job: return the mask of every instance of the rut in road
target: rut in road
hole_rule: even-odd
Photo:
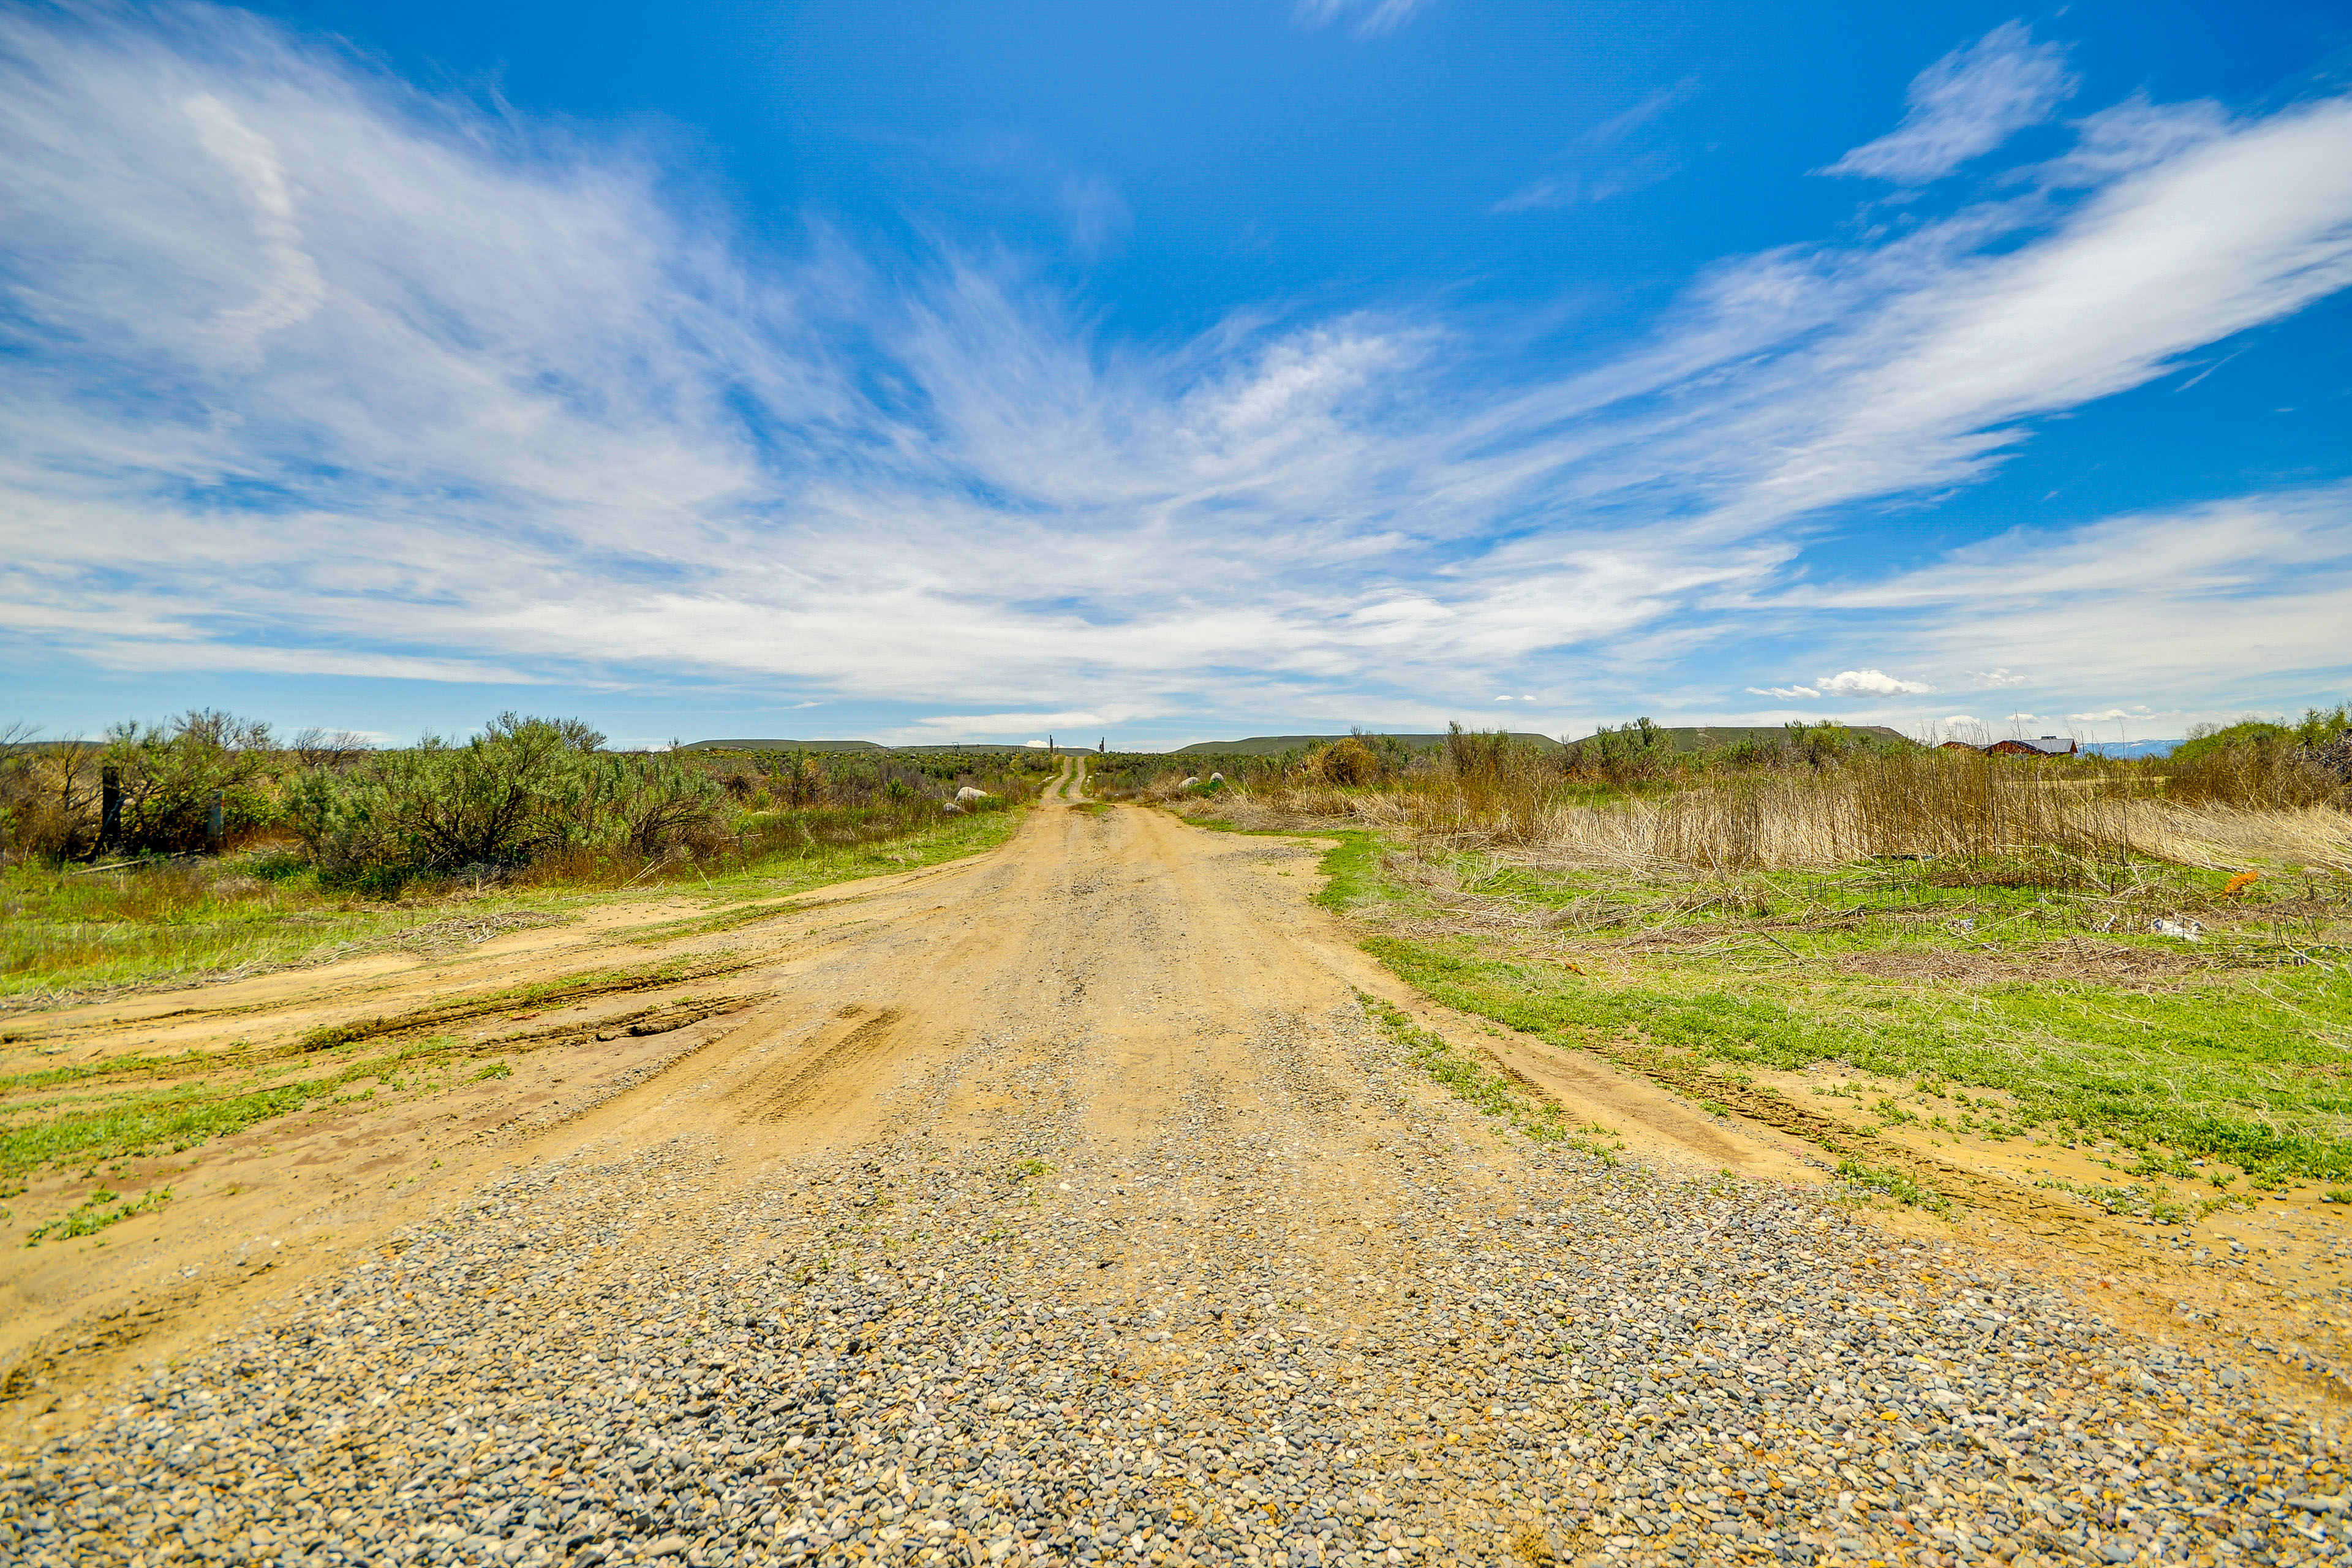
[[[0,1553],[23,1562],[576,1563],[940,1562],[1369,1563],[2113,1562],[2336,1552],[2327,1437],[2256,1404],[2234,1375],[2140,1343],[1979,1256],[1900,1245],[1802,1185],[1606,1158],[1515,1133],[1435,1089],[1356,1003],[1359,986],[1400,995],[1300,894],[1315,853],[1293,842],[1199,832],[1150,811],[1072,806],[1070,781],[1000,853],[822,916],[795,914],[728,984],[766,999],[719,1020],[668,1070],[536,1138],[506,1173],[305,1296],[127,1391],[116,1413],[26,1456],[6,1475]]]

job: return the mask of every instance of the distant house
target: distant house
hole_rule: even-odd
[[[1982,748],[1988,755],[2034,756],[2075,755],[2079,749],[2074,739],[2050,735],[2036,738],[2005,739]]]

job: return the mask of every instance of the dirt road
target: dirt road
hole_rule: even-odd
[[[503,937],[460,962],[290,976],[205,996],[204,1013],[118,1006],[46,1026],[74,1054],[276,1040],[330,1026],[383,1040],[463,1032],[510,1071],[254,1128],[226,1142],[172,1214],[0,1277],[10,1296],[21,1458],[0,1497],[0,1554],[34,1562],[2034,1562],[2334,1552],[2342,1519],[2326,1438],[2235,1376],[2137,1342],[1980,1257],[1903,1244],[1828,1203],[1800,1150],[1741,1132],[1600,1065],[1489,1041],[1566,1108],[1586,1147],[1533,1141],[1443,1092],[1367,1015],[1359,993],[1389,1000],[1471,1047],[1483,1037],[1408,995],[1311,904],[1317,850],[1083,801],[1070,773],[1000,852],[848,888],[740,923],[668,905],[609,911],[592,926]],[[545,1001],[469,1011],[466,999],[537,983]]]

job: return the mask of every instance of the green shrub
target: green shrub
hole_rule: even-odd
[[[268,724],[214,710],[192,710],[163,725],[125,722],[110,729],[100,765],[117,768],[121,790],[121,827],[116,847],[135,851],[186,852],[205,847],[210,810],[216,798],[222,804],[225,831],[233,836],[271,824],[278,816],[272,788],[278,756]]]
[[[375,753],[347,771],[323,766],[306,769],[287,786],[288,817],[322,871],[345,884],[367,887],[467,868],[516,868],[576,847],[625,851],[647,858],[665,853],[696,830],[713,828],[728,812],[727,794],[716,776],[667,755],[600,753],[604,737],[579,721],[522,717],[509,711],[491,721],[480,736],[460,743],[429,734],[413,750]]]
[[[2203,724],[2191,727],[2187,740],[2170,753],[2169,762],[2185,768],[2235,750],[2275,746],[2292,741],[2292,732],[2279,722],[2248,719],[2228,726]]]

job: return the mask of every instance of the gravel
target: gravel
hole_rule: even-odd
[[[1673,1177],[1507,1132],[1416,1079],[1387,1040],[1353,1016],[1265,1020],[1258,1103],[1207,1082],[1151,1126],[1111,1138],[1054,1090],[1088,1044],[1078,1038],[1011,1086],[1019,1109],[971,1142],[924,1129],[835,1156],[755,1159],[711,1134],[530,1166],[184,1364],[156,1372],[92,1425],[12,1464],[0,1480],[0,1560],[38,1564],[247,1563],[727,1564],[772,1562],[1461,1563],[1548,1560],[1641,1563],[2291,1563],[2340,1557],[2347,1527],[2335,1438],[2264,1405],[2241,1373],[2128,1339],[2066,1298],[1965,1253],[1904,1245],[1814,1193]]]

